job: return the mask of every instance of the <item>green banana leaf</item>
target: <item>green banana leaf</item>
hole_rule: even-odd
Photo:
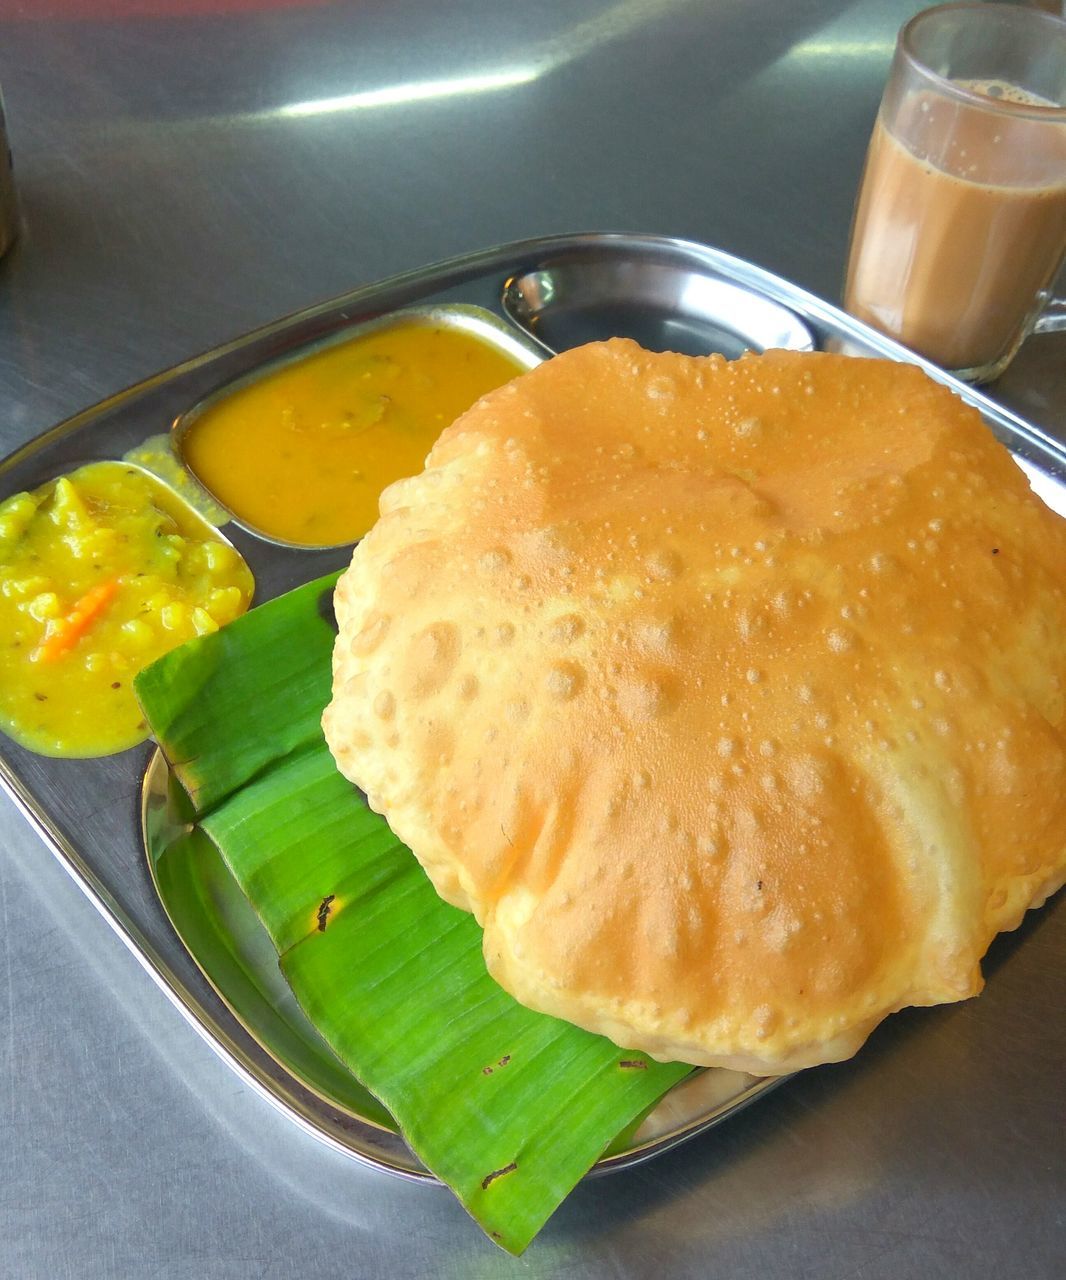
[[[339,572],[313,581],[241,617],[239,627],[228,626],[211,636],[179,647],[138,674],[134,688],[158,742],[199,815],[204,813],[258,773],[294,752],[324,743],[319,720],[331,693],[331,656],[335,633],[331,595]]]
[[[473,918],[440,900],[416,860],[336,769],[321,736],[319,717],[329,696],[332,629],[328,604],[336,574],[259,607],[221,631],[177,649],[143,672],[135,686],[154,733],[189,795],[203,831],[213,840],[277,948],[282,970],[306,1016],[340,1060],[390,1111],[413,1150],[452,1190],[489,1236],[510,1252],[520,1252],[610,1142],[692,1069],[684,1064],[660,1064],[571,1025],[521,1007],[489,978],[483,962],[480,930]]]

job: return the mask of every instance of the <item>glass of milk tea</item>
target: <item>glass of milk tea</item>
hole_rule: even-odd
[[[1066,20],[1035,9],[983,3],[943,5],[920,13],[902,28],[868,152],[853,223],[844,304],[850,313],[969,382],[987,382],[999,375],[1032,329],[1066,328],[1066,309],[1048,305],[1051,287],[1066,254]]]

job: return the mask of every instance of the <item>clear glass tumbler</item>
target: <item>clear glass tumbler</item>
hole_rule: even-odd
[[[847,311],[970,382],[987,382],[1001,373],[1031,329],[1066,327],[1066,316],[1046,312],[1049,290],[1066,253],[1066,21],[1039,10],[993,4],[949,4],[920,13],[902,28],[867,156],[852,229],[844,302]]]

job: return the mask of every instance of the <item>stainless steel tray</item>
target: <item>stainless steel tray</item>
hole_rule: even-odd
[[[83,462],[120,455],[161,431],[221,387],[298,348],[406,307],[459,303],[485,307],[550,349],[618,332],[639,338],[648,346],[734,353],[742,347],[783,343],[914,361],[981,411],[993,431],[1007,444],[1047,502],[1066,514],[1066,451],[1042,432],[821,300],[743,261],[702,245],[652,236],[586,233],[519,242],[408,273],[314,306],[158,375],[59,425],[0,463],[0,497],[40,483]],[[251,914],[207,840],[192,840],[170,857],[185,835],[162,769],[147,746],[100,760],[56,760],[32,755],[6,739],[0,740],[0,781],[59,860],[172,1003],[223,1059],[270,1102],[315,1136],[353,1157],[406,1178],[432,1180],[392,1128],[388,1115],[332,1058],[294,1004]],[[714,1070],[694,1076],[671,1091],[628,1145],[601,1160],[598,1172],[639,1162],[706,1129],[779,1083]],[[255,573],[258,603],[346,563],[347,549],[310,550],[281,547],[231,524],[226,530]]]

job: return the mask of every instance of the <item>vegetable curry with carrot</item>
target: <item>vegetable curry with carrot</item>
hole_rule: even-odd
[[[144,740],[148,733],[131,687],[137,670],[193,636],[213,631],[247,609],[254,586],[242,557],[185,502],[147,472],[126,462],[92,463],[33,492],[16,494],[0,506],[0,728],[28,749],[54,756],[104,756]]]

